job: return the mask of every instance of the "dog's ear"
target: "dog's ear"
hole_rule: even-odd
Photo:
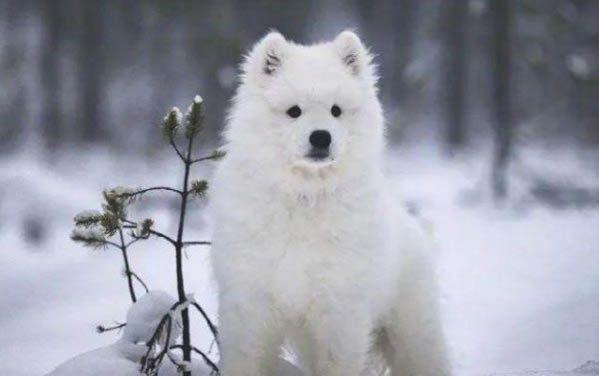
[[[333,42],[333,45],[343,64],[349,69],[351,73],[357,76],[363,76],[370,68],[372,58],[358,36],[353,31],[345,30],[338,35]]]
[[[257,43],[247,57],[243,69],[244,73],[248,76],[253,75],[274,76],[280,68],[286,58],[286,52],[288,45],[288,43],[281,33],[275,31],[271,31]]]
[[[283,36],[283,35],[277,32],[271,32],[263,38],[263,54],[262,69],[265,74],[270,75],[274,74],[280,67],[285,57],[285,49],[287,42]]]

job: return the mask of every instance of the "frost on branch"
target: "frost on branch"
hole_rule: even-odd
[[[103,211],[91,210],[86,210],[79,213],[74,217],[75,228],[71,235],[71,239],[75,241],[80,242],[87,246],[98,247],[108,244],[108,238],[113,236],[121,227],[121,223],[122,219],[126,218],[126,206],[134,195],[135,191],[122,187],[117,187],[103,192],[104,202],[102,205]]]
[[[173,139],[177,132],[181,124],[183,115],[182,114],[178,107],[173,107],[167,114],[164,118],[161,129],[164,136],[169,139]]]
[[[73,230],[71,234],[71,239],[74,241],[80,242],[87,246],[95,248],[101,247],[106,244],[105,231],[99,226],[95,225],[87,227],[78,227]]]
[[[86,210],[77,214],[74,218],[76,225],[81,226],[88,226],[97,224],[101,221],[102,215],[99,211],[95,210]]]

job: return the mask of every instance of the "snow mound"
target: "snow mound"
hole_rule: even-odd
[[[176,302],[174,298],[162,291],[151,291],[132,305],[127,314],[127,322],[122,338],[110,345],[103,347],[78,355],[62,364],[46,376],[128,376],[139,375],[140,362],[148,349],[145,343],[149,341],[160,321]],[[180,322],[176,321],[172,327],[171,334],[171,344],[181,335]],[[176,367],[165,367],[159,374],[163,376],[177,375]],[[198,376],[208,375],[207,370],[194,362],[192,366]],[[167,360],[164,364],[171,363]]]
[[[599,375],[599,361],[594,361],[590,360],[585,363],[581,365],[573,370],[574,373],[588,375]]]
[[[209,376],[212,370],[201,360],[192,357],[191,368],[192,376]],[[180,376],[183,374],[178,372],[177,366],[170,360],[165,360],[161,365],[159,372],[159,376]],[[178,356],[174,356],[175,360],[179,363],[183,363],[182,358]]]
[[[173,297],[166,293],[161,291],[152,291],[139,299],[129,310],[127,314],[127,323],[122,338],[132,343],[147,343],[153,335],[156,328],[163,317],[177,301]],[[180,318],[172,323],[170,340],[171,344],[181,335],[181,325]]]
[[[146,352],[148,348],[144,345],[136,345],[121,339],[114,344],[81,354],[69,360],[57,367],[54,371],[50,372],[47,376],[139,376],[139,361]]]
[[[140,361],[147,351],[147,346],[133,344],[125,340],[121,339],[114,344],[84,353],[73,358],[64,363],[46,376],[139,376]],[[193,376],[206,376],[210,375],[210,370],[203,361],[196,359],[192,359],[192,366],[191,368]],[[158,376],[181,376],[176,367],[171,361],[165,359],[158,372]],[[182,363],[182,359],[178,356],[174,356],[177,361]]]
[[[572,376],[593,375],[591,376],[599,375],[599,361],[590,360],[570,371],[533,370],[506,374],[492,374],[488,376],[491,376],[556,376]]]

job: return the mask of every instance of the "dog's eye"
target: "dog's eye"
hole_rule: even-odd
[[[293,118],[298,118],[301,114],[302,111],[301,110],[299,106],[295,105],[291,107],[286,111],[287,115]]]
[[[342,112],[340,107],[337,105],[333,105],[331,108],[331,113],[334,117],[338,117],[340,116]]]

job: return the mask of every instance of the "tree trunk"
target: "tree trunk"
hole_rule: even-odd
[[[466,112],[465,97],[467,74],[467,49],[466,45],[468,0],[455,0],[444,3],[443,34],[445,38],[444,55],[441,61],[443,74],[442,99],[447,121],[446,130],[446,143],[451,153],[463,146],[465,139],[466,122],[465,117]]]
[[[0,152],[14,151],[19,140],[24,135],[26,112],[26,96],[25,77],[22,66],[25,59],[25,32],[22,23],[28,6],[17,0],[11,0],[4,3],[2,9],[6,23],[6,29],[4,37],[5,43],[0,59],[0,67],[3,73],[2,82],[2,89],[6,94],[6,102],[0,109]]]
[[[391,26],[393,30],[390,35],[392,46],[391,66],[389,67],[391,87],[390,88],[390,98],[401,106],[406,98],[409,89],[405,79],[405,70],[411,61],[414,29],[415,23],[416,9],[418,2],[413,0],[398,0],[391,2],[392,14]]]
[[[41,11],[41,18],[43,25],[43,34],[41,46],[41,60],[42,104],[41,123],[43,139],[48,147],[55,148],[62,140],[64,133],[61,110],[61,91],[60,68],[60,59],[62,55],[61,44],[62,26],[61,11],[62,1],[56,0],[54,1],[41,1],[40,5]]]
[[[493,104],[492,115],[494,126],[494,148],[492,168],[492,187],[494,198],[499,201],[506,198],[508,191],[506,174],[509,160],[512,150],[513,133],[510,100],[511,59],[510,46],[510,10],[511,0],[492,0],[490,6],[493,28],[492,44],[493,90]]]
[[[380,91],[383,101],[391,101],[394,105],[403,101],[407,90],[404,80],[404,71],[410,60],[412,47],[415,10],[417,3],[413,0],[382,0],[374,2],[358,2],[358,10],[374,50],[382,52],[377,58],[382,72],[386,72],[386,77],[380,84]]]
[[[94,142],[106,138],[106,134],[101,123],[101,99],[102,95],[101,90],[103,60],[102,51],[102,22],[101,17],[102,5],[99,0],[86,0],[80,4],[82,12],[82,17],[79,53],[79,76],[80,102],[79,108],[80,114],[79,118],[81,133],[81,139],[86,142]]]

